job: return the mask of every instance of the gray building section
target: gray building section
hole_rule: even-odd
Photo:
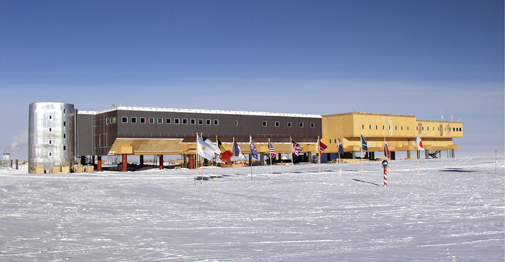
[[[95,114],[82,113],[77,111],[76,136],[76,156],[96,155],[95,144]]]

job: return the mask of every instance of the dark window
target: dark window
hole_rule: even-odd
[[[157,123],[159,124],[163,124],[163,118],[157,118]]]
[[[267,127],[267,121],[262,121],[262,125],[263,127]]]
[[[67,110],[65,109],[63,109],[63,113],[66,114],[67,112]]]
[[[275,127],[280,127],[280,122],[279,121],[275,121]]]
[[[66,133],[65,135],[64,133],[63,138],[66,139],[67,137]]]
[[[49,120],[52,120],[52,115],[50,115],[48,116]]]
[[[65,152],[66,150],[66,146],[64,144],[63,149]]]
[[[128,123],[128,118],[126,117],[122,117],[122,123]]]
[[[211,125],[212,122],[211,119],[206,119],[206,125]]]
[[[311,122],[310,125],[311,128],[315,128],[315,123],[313,122]]]
[[[203,121],[204,123],[203,119],[198,119],[198,125],[203,125]]]
[[[151,117],[149,119],[149,124],[154,124],[154,119],[155,118]]]
[[[49,132],[52,132],[52,128],[49,128]]]
[[[109,118],[106,118],[106,125],[109,125]]]
[[[166,118],[166,124],[171,124],[171,118]]]
[[[190,119],[190,123],[191,125],[195,125],[196,123],[196,119]]]
[[[369,125],[369,129],[371,130],[371,125]]]
[[[364,125],[362,125],[362,129],[364,129]]]
[[[235,126],[238,126],[239,124],[238,120],[235,120],[234,123]]]
[[[64,121],[63,124],[63,126],[66,126],[66,121]]]
[[[180,119],[178,118],[174,118],[174,124],[180,124]]]
[[[376,125],[376,130],[378,130],[378,125]]]
[[[292,122],[287,122],[287,127],[291,128],[292,126]]]
[[[132,117],[131,119],[131,123],[137,123],[137,118],[136,117]]]
[[[188,119],[187,118],[183,118],[182,120],[182,124],[184,125],[188,124]]]
[[[48,143],[51,144],[52,144],[52,140],[49,140]]]
[[[300,128],[303,128],[304,127],[304,123],[302,122],[300,122],[299,125]]]
[[[146,122],[146,118],[145,117],[141,117],[140,119],[140,123],[143,124],[147,123]]]
[[[214,119],[213,122],[214,125],[219,125],[219,120],[218,119]]]

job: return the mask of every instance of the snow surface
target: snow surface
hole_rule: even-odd
[[[195,170],[154,170],[142,172],[109,172],[85,174],[51,174],[43,175],[27,174],[26,170],[0,169],[0,261],[305,261],[504,261],[504,223],[504,162],[502,157],[496,165],[494,159],[474,157],[470,158],[421,160],[418,174],[418,160],[390,161],[389,187],[383,187],[383,176],[381,162],[363,163],[364,175],[360,163],[341,164],[341,174],[338,164],[323,164],[319,175],[318,165],[295,165],[293,174],[291,166],[273,166],[274,175],[270,175],[270,166],[254,167],[252,181],[249,167],[236,169],[235,180],[232,168],[220,169],[207,169],[199,170],[199,177],[195,181]]]

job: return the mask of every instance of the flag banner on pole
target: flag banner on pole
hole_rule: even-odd
[[[275,158],[277,157],[276,152],[274,148],[270,142],[268,146],[269,148],[269,153],[271,158]]]
[[[233,153],[228,149],[218,140],[218,145],[221,151],[220,157],[221,161],[225,162],[230,160],[230,159],[233,155]]]
[[[250,144],[251,156],[257,160],[258,160],[258,158],[257,149],[253,140],[251,136],[250,137]]]
[[[292,153],[296,155],[294,156],[299,156],[300,151],[304,150],[303,149],[300,145],[292,140],[291,139],[292,145]]]
[[[327,147],[327,145],[326,145],[320,141],[319,140],[318,147],[319,152],[322,156],[322,154]]]
[[[218,155],[221,154],[221,151],[218,146],[217,146],[209,139],[203,136],[202,135],[202,140],[206,143],[211,146],[213,151],[214,151],[214,153]]]
[[[236,142],[233,143],[234,149],[234,156],[239,158],[240,159],[246,159],[245,155],[242,152],[240,148]]]
[[[215,154],[211,146],[206,143],[205,143],[203,139],[197,136],[197,151],[199,155],[207,159],[207,160],[211,160],[214,158]]]
[[[384,152],[385,158],[386,156],[387,158],[390,153],[389,146],[388,148],[388,144],[384,139]]]
[[[366,151],[368,150],[367,143],[367,142],[363,136],[362,134],[361,137],[362,149]]]
[[[419,135],[418,134],[416,141],[416,145],[417,143],[418,150],[423,151],[425,150],[421,139]]]
[[[338,139],[338,147],[339,153],[340,155],[344,155],[344,150],[343,145],[340,139]]]

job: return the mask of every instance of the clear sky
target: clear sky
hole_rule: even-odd
[[[362,112],[413,115],[422,120],[459,120],[464,123],[464,138],[455,140],[461,154],[504,154],[504,1],[442,1],[438,0],[400,1],[157,1],[19,1],[0,0],[0,118],[2,125],[0,148],[16,157],[27,158],[26,133],[28,122],[28,105],[33,102],[71,102],[80,110],[104,110],[114,105],[228,110],[261,111],[287,113],[334,114],[357,111]],[[19,141],[20,148],[10,148],[12,141]]]

